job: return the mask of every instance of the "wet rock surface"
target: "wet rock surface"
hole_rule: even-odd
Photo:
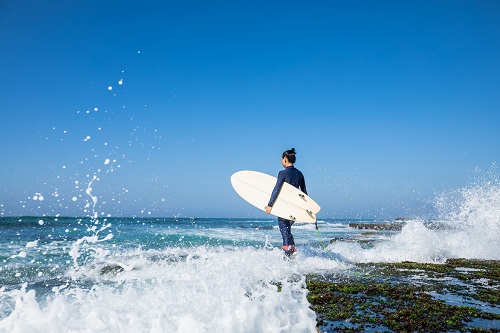
[[[500,332],[500,261],[492,260],[448,259],[445,264],[408,262],[396,263],[359,264],[353,269],[345,270],[338,274],[312,275],[308,276],[307,285],[309,292],[308,299],[318,318],[318,327],[321,332]]]

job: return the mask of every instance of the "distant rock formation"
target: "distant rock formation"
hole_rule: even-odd
[[[398,223],[349,223],[349,227],[357,229],[362,229],[379,230],[383,230],[400,231],[402,228],[404,224]]]

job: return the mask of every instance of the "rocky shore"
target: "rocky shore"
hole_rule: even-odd
[[[356,268],[329,275],[309,275],[307,281],[308,299],[318,318],[318,330],[325,333],[330,332],[500,332],[500,261],[456,259],[450,259],[444,264],[435,264],[410,262],[394,263],[358,264]]]

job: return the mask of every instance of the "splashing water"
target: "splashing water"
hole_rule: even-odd
[[[20,227],[17,219],[4,226],[13,228],[36,229],[39,239],[36,244],[23,241],[19,246],[26,255],[22,257],[9,258],[5,267],[0,269],[4,287],[0,291],[0,332],[254,332],[316,332],[316,314],[310,309],[305,282],[307,273],[339,271],[338,263],[318,256],[304,244],[301,248],[302,254],[293,261],[284,260],[281,248],[275,245],[279,236],[274,221],[262,221],[219,219],[192,222],[188,219],[142,220],[114,218],[103,219],[102,227],[94,229],[94,219],[89,217],[82,221],[74,218],[46,219],[41,226],[36,217],[23,221],[26,227]],[[64,240],[54,236],[64,235],[68,225],[77,221],[88,227],[76,229],[77,237]],[[306,233],[312,234],[308,227],[298,228],[296,234]],[[100,235],[110,228],[117,237]]]
[[[498,234],[500,229],[500,183],[496,177],[491,180],[484,180],[471,186],[462,188],[458,190],[445,192],[436,199],[435,205],[439,213],[440,218],[447,221],[454,221],[456,229],[468,229],[483,230],[486,236],[489,234]]]
[[[500,184],[497,178],[490,173],[488,180],[479,181],[472,185],[452,191],[447,191],[437,196],[435,200],[435,206],[438,213],[438,221],[430,222],[419,219],[409,221],[398,234],[388,237],[385,242],[380,243],[369,249],[364,249],[358,244],[331,244],[329,249],[355,262],[395,262],[406,261],[429,262],[443,262],[448,258],[455,258],[500,259]]]
[[[493,259],[500,259],[500,215],[500,183],[497,178],[490,176],[491,180],[485,180],[481,181],[476,184],[453,191],[444,193],[436,199],[436,205],[440,218],[445,221],[447,226],[452,229],[449,233],[453,236],[449,240],[450,246],[454,251],[454,257]]]
[[[0,267],[2,275],[16,275],[12,279],[22,279],[25,274],[31,274],[31,281],[0,288],[0,332],[227,332],[315,332],[316,315],[309,307],[304,277],[309,273],[341,271],[338,264],[313,248],[307,253],[311,238],[301,246],[302,256],[292,261],[284,261],[279,247],[273,247],[278,236],[274,222],[258,222],[256,230],[250,220],[238,227],[233,221],[224,221],[222,228],[214,228],[216,221],[191,223],[185,220],[180,224],[162,225],[150,232],[153,226],[131,220],[118,224],[119,219],[112,219],[113,227],[104,218],[101,225],[93,209],[85,232],[92,233],[61,241],[53,238],[23,239],[13,255],[7,256],[5,268]],[[340,257],[356,262],[396,262],[405,260],[423,262],[440,262],[452,257],[499,259],[500,187],[498,181],[486,181],[439,195],[435,200],[440,219],[433,223],[417,219],[407,222],[400,233],[386,236],[371,248],[363,248],[358,243],[344,242],[330,244],[327,249]],[[54,233],[53,221],[33,218],[31,226]],[[294,225],[299,240],[313,233],[313,225]],[[323,222],[321,228],[344,233],[349,229],[343,224]],[[143,249],[146,238],[135,237],[140,231],[159,241]],[[51,264],[57,253],[71,261]],[[21,262],[21,267],[10,266],[13,261]],[[92,204],[96,197],[88,190]],[[110,233],[106,236],[100,235],[106,230]],[[264,245],[263,234],[268,234]]]
[[[10,303],[13,309],[9,316],[0,321],[0,332],[55,332],[59,331],[86,332],[253,332],[315,332],[316,318],[306,298],[305,276],[299,273],[298,267],[280,259],[277,251],[256,251],[252,249],[237,251],[219,248],[207,250],[200,248],[188,254],[179,249],[170,249],[166,251],[151,251],[147,253],[131,253],[130,262],[126,268],[121,268],[122,273],[116,274],[112,265],[103,275],[104,270],[87,267],[87,278],[100,279],[106,283],[94,282],[86,288],[81,282],[76,286],[66,285],[54,287],[52,295],[43,300],[37,299],[35,290],[28,290],[25,283],[20,290],[1,291],[1,303]]]

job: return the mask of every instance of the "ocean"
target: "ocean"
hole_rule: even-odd
[[[408,261],[442,263],[449,258],[471,258],[500,260],[500,187],[497,182],[489,182],[444,193],[435,199],[438,216],[432,220],[416,218],[400,221],[320,219],[317,224],[296,223],[292,228],[298,250],[297,256],[289,261],[284,258],[281,248],[281,238],[275,218],[145,218],[99,217],[96,213],[84,218],[55,216],[17,217],[0,217],[0,332],[303,332],[316,332],[317,318],[307,299],[306,279],[308,274],[346,274],[359,263]],[[395,227],[388,230],[373,230],[378,225]]]
[[[348,271],[360,262],[397,262],[407,260],[421,262],[442,262],[448,258],[472,258],[499,259],[499,222],[496,203],[498,193],[489,191],[478,193],[491,196],[482,201],[477,192],[469,190],[469,206],[464,199],[459,206],[460,222],[439,220],[428,221],[417,219],[400,222],[400,230],[376,231],[353,227],[357,225],[386,224],[393,221],[327,219],[318,221],[318,232],[313,224],[297,223],[292,227],[298,250],[296,258],[287,261],[282,255],[280,235],[276,219],[182,218],[0,217],[0,332],[309,332],[316,332],[316,314],[310,309],[305,282],[307,274],[327,274]]]

